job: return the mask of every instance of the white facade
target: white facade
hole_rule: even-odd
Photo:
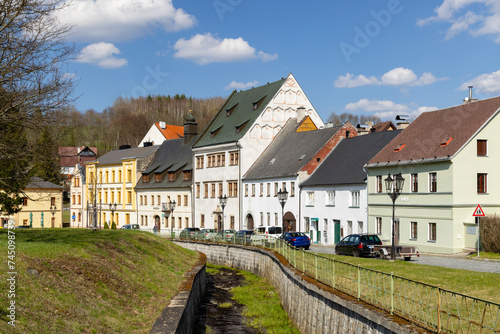
[[[304,230],[311,238],[311,242],[326,245],[333,245],[343,237],[353,233],[367,233],[367,192],[366,185],[347,185],[341,186],[303,187],[300,192],[302,206],[301,218]]]
[[[77,165],[72,174],[71,180],[70,191],[70,226],[73,228],[78,228],[87,227],[87,212],[85,208],[86,202],[86,194],[84,180],[85,182],[85,177],[82,173],[79,166]]]

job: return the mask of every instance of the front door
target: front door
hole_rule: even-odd
[[[160,217],[159,216],[155,216],[155,226],[157,227],[157,231],[159,232],[161,227],[160,221]]]
[[[341,239],[341,227],[340,220],[334,220],[334,243],[337,244]]]
[[[247,229],[249,230],[253,230],[254,228],[253,216],[250,214],[248,214],[247,217]]]

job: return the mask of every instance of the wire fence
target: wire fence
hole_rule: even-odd
[[[500,333],[500,304],[479,299],[431,285],[419,282],[394,275],[354,265],[295,248],[280,239],[259,239],[259,245],[273,250],[282,255],[293,267],[320,282],[357,299],[405,319],[432,332],[443,333],[479,333],[483,334]],[[207,240],[200,239],[206,242],[224,242],[245,245],[255,245],[255,240],[248,238],[233,237]],[[194,236],[187,239],[199,239]]]

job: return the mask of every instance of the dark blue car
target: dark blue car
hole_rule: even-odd
[[[286,232],[279,238],[285,240],[288,244],[297,248],[301,247],[306,249],[307,250],[309,249],[310,245],[310,239],[307,235],[302,232]]]

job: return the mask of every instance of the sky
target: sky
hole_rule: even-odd
[[[473,98],[484,99],[500,95],[500,0],[441,0],[437,1],[387,0],[328,1],[262,0],[73,0],[71,5],[58,13],[61,22],[75,25],[67,40],[79,49],[78,57],[68,65],[68,71],[78,81],[74,94],[76,108],[82,112],[91,109],[101,112],[119,97],[183,94],[197,98],[226,97],[235,89],[242,90],[276,81],[292,73],[324,122],[332,112],[379,116],[385,120],[393,120],[397,114],[408,114],[413,119],[423,112],[459,105],[469,94],[468,85],[474,85]]]

